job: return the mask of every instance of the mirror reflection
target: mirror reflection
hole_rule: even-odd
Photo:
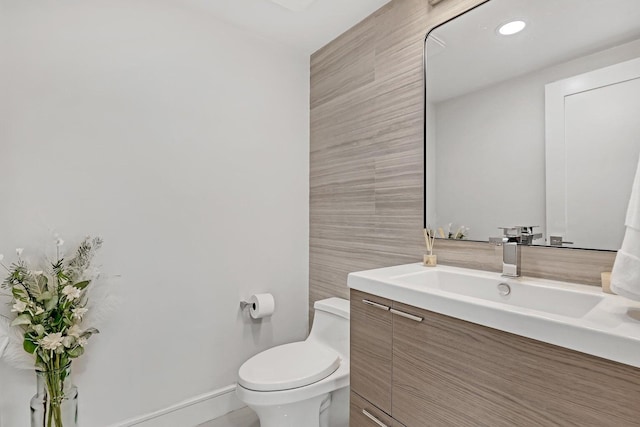
[[[640,41],[640,0],[491,0],[431,31],[426,40],[425,223],[442,237],[484,241],[501,234],[499,227],[525,226],[531,231],[531,244],[617,250],[622,242],[626,209],[640,153]]]

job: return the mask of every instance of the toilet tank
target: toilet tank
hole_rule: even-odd
[[[336,350],[345,358],[349,358],[350,307],[349,301],[341,298],[334,297],[314,302],[314,318],[311,331],[307,340],[315,341],[328,346]]]

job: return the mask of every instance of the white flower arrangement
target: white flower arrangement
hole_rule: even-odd
[[[60,238],[56,238],[56,258],[43,270],[33,270],[22,256],[24,249],[16,249],[17,261],[8,266],[2,263],[4,257],[0,254],[0,265],[6,269],[8,274],[1,287],[11,294],[2,294],[10,299],[11,312],[7,315],[0,314],[0,357],[21,366],[20,346],[31,359],[37,371],[43,372],[48,396],[45,402],[48,426],[63,427],[62,403],[65,399],[65,382],[68,377],[72,360],[83,355],[89,338],[99,332],[96,328],[84,326],[83,322],[92,309],[88,307],[90,290],[94,288],[100,272],[91,266],[95,253],[102,246],[102,239],[86,237],[70,260],[61,257],[60,248],[65,242]]]
[[[17,328],[22,338],[22,348],[33,357],[36,370],[49,371],[68,366],[72,360],[83,355],[88,338],[99,332],[96,328],[83,326],[83,321],[89,310],[87,307],[89,290],[100,273],[90,266],[95,253],[102,245],[102,239],[87,237],[79,246],[71,259],[67,260],[60,255],[60,248],[65,242],[58,237],[56,243],[57,253],[56,258],[43,270],[32,269],[22,257],[24,249],[20,248],[16,249],[17,261],[7,266],[2,261],[4,257],[0,254],[0,265],[6,269],[8,274],[2,285],[3,289],[9,292],[11,310],[9,316],[3,316],[12,328]]]

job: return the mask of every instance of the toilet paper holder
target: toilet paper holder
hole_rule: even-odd
[[[273,315],[275,307],[275,301],[273,295],[269,293],[258,293],[245,298],[240,301],[240,305],[242,312],[247,308],[252,319],[261,319]]]
[[[255,303],[253,303],[248,301],[242,300],[244,301],[240,301],[240,306],[243,311],[248,305],[251,309],[252,306],[255,310]]]

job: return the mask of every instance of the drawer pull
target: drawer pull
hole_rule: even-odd
[[[424,318],[417,316],[401,311],[391,308],[390,311],[392,313],[418,322],[422,322]]]
[[[381,304],[365,299],[362,299],[363,303],[386,311],[390,310],[390,307],[389,307],[385,305]]]
[[[375,423],[380,427],[390,427],[383,423],[373,415],[366,410],[364,408],[362,411],[363,414]]]

